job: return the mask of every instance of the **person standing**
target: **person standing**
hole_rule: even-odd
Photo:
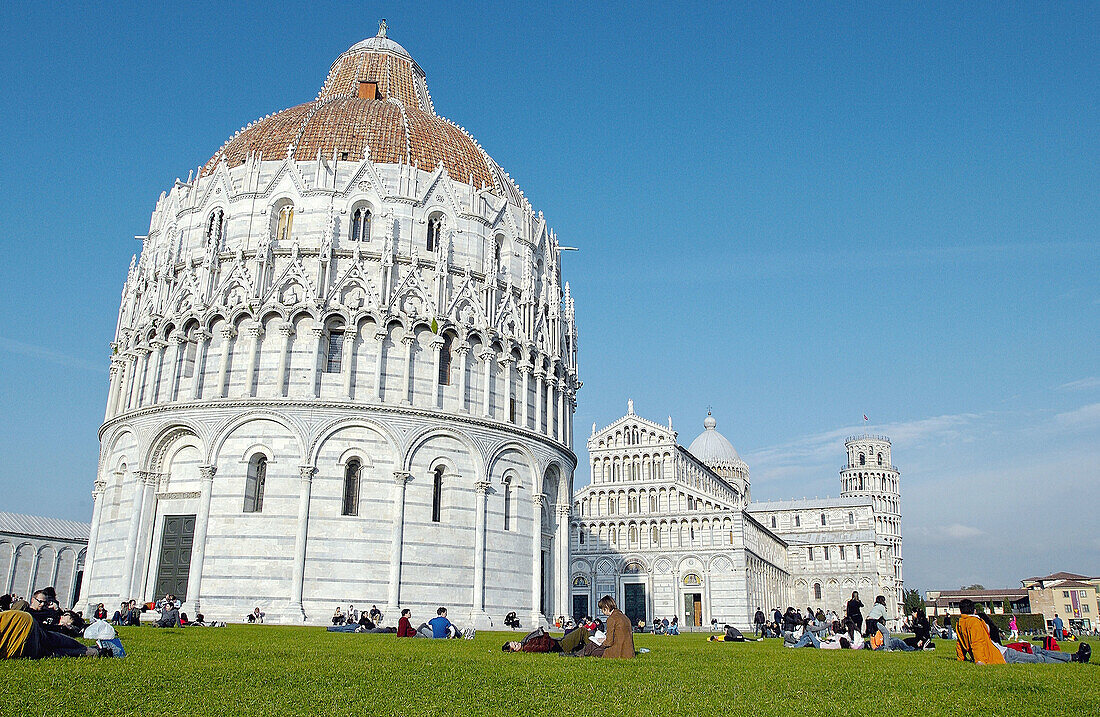
[[[1018,640],[1018,626],[1016,616],[1012,615],[1009,621],[1009,628],[1011,637],[1013,641]]]
[[[856,630],[861,630],[863,622],[862,610],[863,604],[860,600],[857,591],[853,591],[851,599],[846,603],[846,617],[854,625]]]
[[[761,637],[763,632],[764,626],[766,620],[762,609],[758,607],[754,617],[755,636]]]
[[[1055,637],[1056,639],[1061,640],[1065,638],[1064,631],[1064,624],[1057,612],[1053,621],[1053,626]]]

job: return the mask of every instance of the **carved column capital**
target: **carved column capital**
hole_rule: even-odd
[[[294,334],[294,328],[292,324],[288,322],[283,322],[278,326],[278,330],[281,335],[288,338]]]
[[[467,342],[462,342],[453,347],[454,352],[455,352],[461,356],[465,356],[471,350],[471,346]]]
[[[263,335],[264,331],[262,325],[258,324],[254,324],[249,326],[245,329],[246,335],[250,338],[254,339],[258,338]]]
[[[94,482],[93,499],[97,498],[100,495],[105,491],[108,482],[104,479],[96,479]]]
[[[405,471],[394,471],[393,475],[395,483],[400,486],[404,485],[412,479],[412,473]]]
[[[492,349],[486,348],[477,354],[477,358],[482,361],[487,362],[495,358],[497,354]]]
[[[208,482],[212,482],[217,470],[217,465],[202,465],[199,467],[200,475],[200,480]]]
[[[300,479],[304,482],[311,482],[313,477],[315,474],[317,469],[313,466],[309,465],[300,465],[299,468]]]
[[[174,331],[169,338],[170,341],[178,346],[183,344],[187,342],[187,336],[183,333],[179,331]]]
[[[557,511],[560,517],[566,518],[570,516],[572,511],[572,506],[568,504],[557,504]]]
[[[154,349],[162,349],[167,347],[168,343],[165,341],[159,339],[155,339],[150,342],[150,346]]]
[[[159,474],[151,471],[137,471],[136,474],[137,478],[145,485],[155,485]]]
[[[401,339],[401,343],[406,346],[411,346],[416,340],[415,336],[410,334],[405,334]]]
[[[490,481],[486,480],[479,480],[474,483],[474,487],[475,491],[478,495],[485,495],[490,487]]]
[[[542,493],[534,493],[532,496],[532,501],[536,507],[540,507],[545,503],[546,495]]]

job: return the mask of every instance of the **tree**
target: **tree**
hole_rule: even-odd
[[[926,608],[926,604],[924,600],[916,589],[904,590],[903,597],[903,606],[906,614],[910,614],[918,610]]]
[[[964,586],[960,589],[965,590],[983,590],[985,589],[984,585],[978,584],[972,584],[974,585]]]

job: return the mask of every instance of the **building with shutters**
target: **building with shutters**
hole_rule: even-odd
[[[516,185],[464,128],[437,114],[422,69],[405,49],[387,36],[384,22],[377,34],[337,56],[315,99],[246,124],[202,165],[161,195],[123,286],[95,487],[83,603],[148,600],[170,591],[183,598],[185,611],[234,620],[259,605],[272,621],[324,623],[338,604],[379,604],[396,621],[398,607],[410,607],[423,616],[446,604],[455,623],[487,626],[512,610],[536,623],[564,609],[568,595],[568,518],[575,460],[571,440],[578,380],[573,298],[562,279],[557,236]]]

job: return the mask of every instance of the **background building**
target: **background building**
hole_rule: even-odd
[[[1100,578],[1066,572],[1057,572],[1048,576],[1027,578],[1021,582],[1028,595],[1032,612],[1043,614],[1049,624],[1058,614],[1070,629],[1093,629],[1097,624],[1097,620],[1100,615]]]
[[[576,460],[570,445],[578,381],[573,301],[561,277],[558,239],[515,184],[464,129],[436,114],[423,71],[404,48],[387,38],[384,23],[378,34],[339,55],[314,100],[248,123],[201,167],[158,198],[147,235],[123,286],[95,492],[84,603],[151,598],[170,591],[184,598],[184,610],[232,620],[259,604],[272,620],[323,622],[338,603],[365,603],[426,612],[446,603],[455,621],[483,626],[513,610],[536,621],[564,609],[568,599],[568,518]]]
[[[89,533],[89,524],[45,517],[0,512],[0,594],[13,593],[27,598],[37,589],[54,585],[60,603],[67,608],[75,604],[82,579]]]
[[[965,598],[983,606],[988,614],[1027,614],[1032,612],[1027,589],[1021,588],[1013,589],[988,589],[931,590],[926,592],[926,609],[930,618],[949,615],[954,616],[961,614],[959,604]]]
[[[702,432],[687,450],[677,444],[677,433],[670,428],[634,415],[632,401],[625,417],[593,433],[588,442],[593,481],[574,496],[571,575],[574,614],[589,613],[599,595],[614,594],[632,619],[679,616],[685,625],[708,625],[711,618],[747,627],[757,607],[767,610],[790,605],[842,609],[853,590],[860,590],[868,607],[878,593],[886,595],[893,616],[901,598],[899,473],[890,463],[890,441],[882,437],[857,437],[848,440],[849,465],[842,471],[843,498],[750,503],[750,471],[708,413]]]

